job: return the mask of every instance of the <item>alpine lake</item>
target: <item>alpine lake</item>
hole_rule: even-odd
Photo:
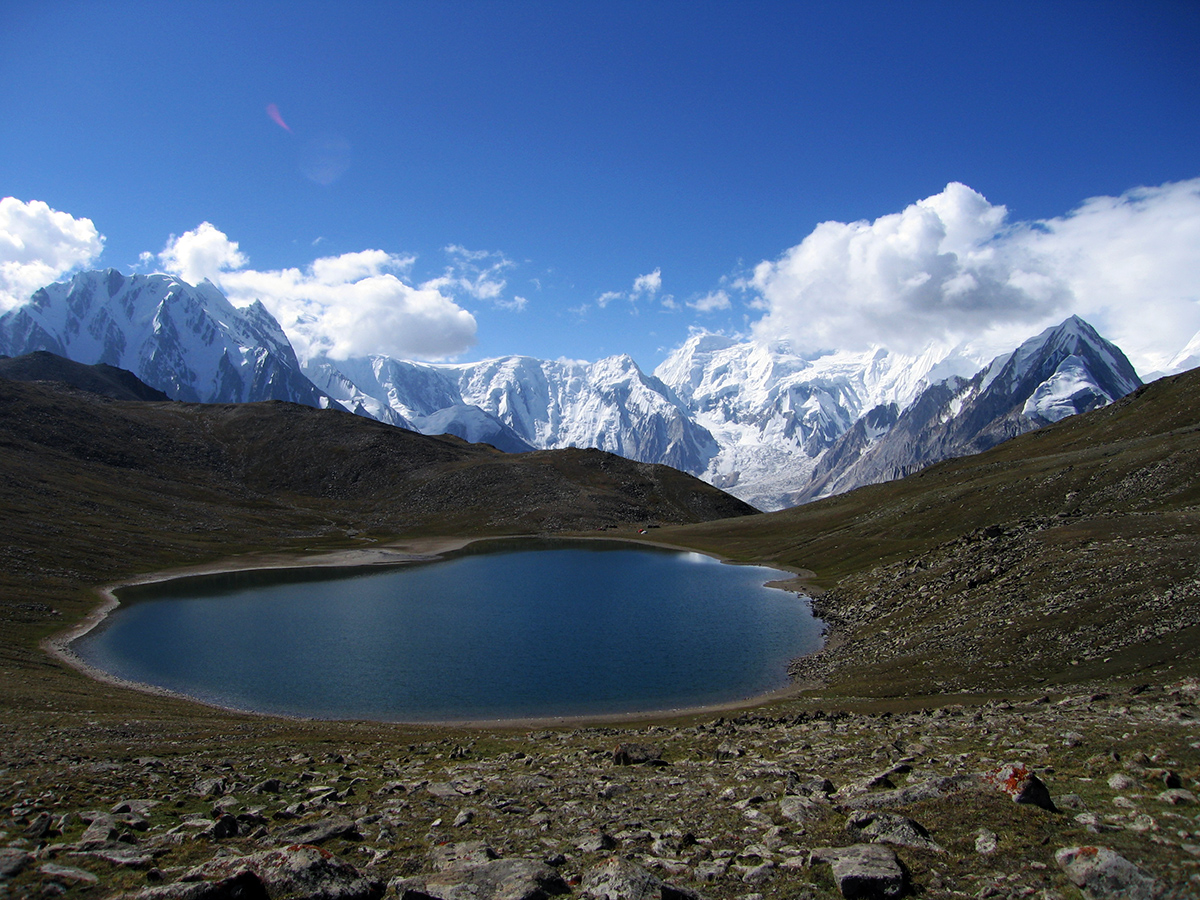
[[[194,577],[120,589],[120,606],[71,647],[88,665],[127,681],[170,691],[223,707],[299,717],[415,722],[453,722],[603,716],[689,709],[748,700],[788,686],[787,663],[822,646],[823,625],[812,613],[807,597],[766,584],[791,576],[773,568],[723,564],[705,555],[610,541],[527,541],[485,541],[432,561],[385,567],[276,569]]]

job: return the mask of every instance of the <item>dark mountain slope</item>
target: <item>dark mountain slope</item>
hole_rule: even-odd
[[[0,553],[0,622],[21,590],[12,579],[27,578],[46,585],[61,578],[95,583],[187,558],[193,561],[256,550],[303,547],[314,539],[360,545],[372,535],[476,535],[600,529],[649,523],[678,523],[753,513],[749,506],[696,479],[666,467],[636,463],[597,451],[546,451],[515,456],[449,437],[429,437],[349,414],[274,401],[240,405],[120,402],[44,385],[0,380],[0,511],[4,537]]]
[[[78,363],[47,351],[38,351],[13,358],[0,358],[0,378],[26,382],[50,382],[67,385],[77,389],[119,400],[144,401],[165,401],[170,399],[166,394],[147,385],[130,372],[104,363],[89,365]]]
[[[1155,669],[1197,670],[1200,656],[1200,369],[1150,384],[1109,406],[1048,425],[975,456],[945,461],[902,480],[867,487],[800,507],[743,520],[672,529],[668,539],[743,558],[772,561],[815,571],[817,583],[831,590],[817,604],[822,616],[849,638],[804,665],[801,672],[828,680],[843,692],[867,695],[980,690],[1038,689],[1043,684],[1115,676],[1139,679]]]

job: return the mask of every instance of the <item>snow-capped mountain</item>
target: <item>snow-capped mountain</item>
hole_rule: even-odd
[[[1082,319],[1075,316],[1027,341],[1010,354],[1000,356],[970,379],[954,377],[929,386],[902,412],[894,405],[878,407],[857,421],[821,458],[807,487],[786,498],[794,504],[865,485],[902,477],[940,460],[981,452],[1007,439],[1072,415],[1104,406],[1140,387],[1142,383],[1124,354]]]
[[[52,284],[35,292],[28,302],[0,316],[0,353],[14,357],[42,349],[84,364],[103,363],[125,369],[177,401],[232,403],[272,399],[288,400],[312,406],[329,406],[331,401],[303,374],[287,335],[260,302],[237,310],[211,282],[193,286],[167,275],[124,275],[111,269],[78,274],[68,282]]]
[[[809,358],[797,355],[784,343],[735,342],[719,335],[695,334],[654,371],[688,405],[698,422],[714,435],[720,448],[700,477],[765,510],[786,505],[786,496],[806,486],[821,455],[869,410],[888,402],[904,407],[931,381],[977,371],[982,361],[968,356],[962,348],[932,347],[920,356],[906,356],[878,348],[859,353],[831,353]]]
[[[600,448],[638,461],[664,463],[701,477],[762,509],[774,509],[911,472],[942,458],[976,452],[1021,432],[1112,401],[1141,385],[1124,355],[1080,319],[1072,318],[986,365],[963,347],[932,346],[922,355],[906,356],[881,348],[804,357],[781,343],[739,342],[712,334],[695,335],[648,375],[626,354],[592,363],[513,356],[462,364],[427,364],[376,356],[337,361],[321,357],[300,364],[285,333],[260,302],[237,309],[209,282],[193,287],[169,275],[126,276],[111,270],[84,273],[37,291],[27,303],[0,316],[0,354],[15,356],[43,349],[82,363],[105,363],[127,369],[174,399],[207,402],[284,399],[316,406],[342,406],[358,414],[429,434],[449,433],[511,452],[574,446]]]
[[[629,356],[616,356],[591,363],[513,356],[460,365],[421,364],[376,356],[335,362],[323,359],[308,363],[306,370],[318,385],[349,407],[382,418],[375,410],[385,410],[425,433],[448,430],[470,440],[483,440],[503,449],[594,447],[641,461],[664,463],[689,472],[703,471],[718,449],[712,435],[694,422],[687,407],[659,380],[642,372]]]

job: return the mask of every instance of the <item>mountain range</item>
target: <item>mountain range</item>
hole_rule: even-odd
[[[211,403],[287,400],[319,408],[336,408],[426,434],[450,434],[512,453],[570,447],[595,448],[639,461],[665,464],[700,477],[762,510],[776,509],[907,474],[942,459],[972,453],[1064,417],[1110,403],[1142,385],[1124,353],[1075,316],[990,362],[951,347],[933,346],[920,355],[903,355],[880,348],[803,357],[784,343],[737,341],[714,334],[696,334],[648,375],[626,354],[589,362],[511,356],[471,363],[432,364],[375,356],[343,360],[298,358],[282,328],[260,302],[238,309],[209,281],[194,286],[168,275],[124,275],[112,269],[84,273],[37,291],[28,302],[0,316],[0,353],[11,357],[45,350],[82,363],[122,367],[175,400]]]

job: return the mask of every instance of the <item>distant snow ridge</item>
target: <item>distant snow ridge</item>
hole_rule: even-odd
[[[428,434],[435,428],[512,451],[574,446],[595,447],[640,461],[663,463],[686,471],[701,472],[718,450],[712,435],[692,420],[689,410],[663,383],[641,371],[629,355],[621,355],[591,363],[513,356],[460,365],[419,364],[378,356],[334,362],[320,358],[305,365],[306,371],[321,387],[349,407],[376,416],[395,415]]]
[[[33,294],[29,302],[0,316],[0,353],[14,357],[42,349],[84,364],[104,363],[125,369],[177,401],[232,403],[272,399],[287,400],[313,406],[328,406],[330,402],[303,374],[289,340],[271,314],[259,303],[237,310],[214,285],[206,281],[194,287],[168,275],[124,275],[113,269],[80,273],[69,281],[46,286]]]

